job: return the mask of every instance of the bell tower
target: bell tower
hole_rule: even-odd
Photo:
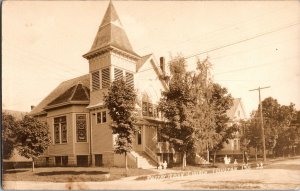
[[[134,86],[134,74],[136,71],[136,66],[137,62],[141,57],[133,51],[133,50],[126,33],[118,16],[112,1],[110,1],[107,9],[103,19],[97,33],[91,48],[89,52],[83,55],[89,62],[90,84],[90,103],[89,107],[91,107],[103,105],[103,94],[107,89],[112,81],[116,79],[124,78],[127,83]]]

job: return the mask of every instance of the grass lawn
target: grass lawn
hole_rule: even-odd
[[[124,168],[114,168],[92,167],[50,167],[46,168],[36,168],[33,173],[30,168],[10,169],[3,172],[3,181],[32,181],[53,182],[66,182],[97,181],[103,181],[116,180],[121,178],[126,177],[125,170]],[[156,173],[155,171],[144,169],[128,169],[128,173],[127,176],[132,176],[147,175]]]

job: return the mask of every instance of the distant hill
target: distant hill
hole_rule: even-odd
[[[2,110],[3,113],[7,113],[13,116],[18,120],[21,120],[24,116],[28,114],[29,112],[18,111],[12,110],[7,110],[6,109]]]

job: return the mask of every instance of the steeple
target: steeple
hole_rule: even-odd
[[[95,53],[97,54],[98,52],[108,48],[115,48],[130,54],[133,56],[137,56],[139,57],[133,50],[125,31],[119,18],[116,11],[112,1],[110,1],[107,9],[103,19],[97,33],[92,46],[90,50],[87,54],[84,55],[85,59],[91,56]]]

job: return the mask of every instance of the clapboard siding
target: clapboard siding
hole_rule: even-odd
[[[96,113],[103,110],[98,110],[100,111],[93,111],[90,116],[91,116],[92,132],[92,153],[102,153],[113,150],[113,139],[112,130],[110,126],[110,122],[111,122],[110,118],[108,114],[108,112],[106,109],[107,115],[107,122],[102,124],[97,124],[97,117]]]
[[[75,148],[76,132],[76,128],[75,119],[76,113],[81,113],[79,114],[86,113],[88,117],[88,110],[84,107],[87,107],[82,105],[80,106],[68,106],[49,111],[47,117],[47,123],[49,127],[49,131],[52,143],[49,147],[48,152],[51,155],[64,155],[75,154]],[[54,117],[65,116],[67,117],[67,143],[57,144],[54,143]],[[88,121],[89,119],[87,116],[87,132],[89,129],[89,125]],[[86,149],[85,153],[89,153],[89,152],[88,146],[84,148]],[[89,131],[88,134],[87,138],[89,139]],[[82,152],[82,148],[80,148],[81,150]]]

